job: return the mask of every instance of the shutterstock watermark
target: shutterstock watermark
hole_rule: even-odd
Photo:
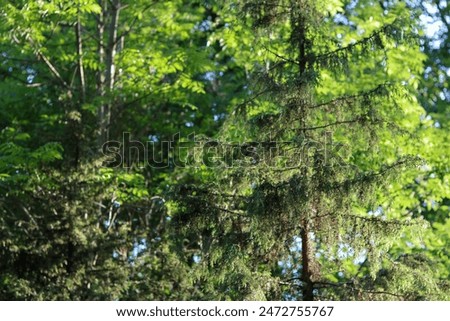
[[[102,152],[106,159],[104,163],[104,167],[118,167],[127,168],[136,167],[141,168],[145,167],[160,168],[187,167],[199,168],[204,167],[225,168],[248,167],[262,167],[282,169],[298,168],[304,166],[312,166],[320,164],[325,167],[333,156],[335,160],[341,146],[333,143],[331,133],[326,133],[319,141],[306,138],[289,141],[281,141],[273,140],[241,142],[226,142],[207,138],[194,133],[184,136],[178,133],[173,135],[171,140],[160,141],[154,136],[149,136],[148,140],[144,142],[132,139],[130,132],[124,132],[121,141],[107,141],[102,147]]]

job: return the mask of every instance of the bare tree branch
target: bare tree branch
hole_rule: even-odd
[[[80,85],[81,98],[81,102],[84,103],[86,99],[86,89],[85,78],[83,62],[83,50],[82,29],[80,15],[79,9],[78,8],[77,19],[77,23],[75,28],[76,34],[77,43],[78,69]]]

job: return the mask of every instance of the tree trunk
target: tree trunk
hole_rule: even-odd
[[[80,86],[80,101],[82,105],[85,102],[86,98],[86,89],[85,78],[83,60],[83,50],[82,29],[80,16],[80,12],[78,11],[77,23],[75,28],[76,28],[77,49],[78,63],[78,71]]]
[[[107,3],[101,0],[103,10],[98,20],[99,46],[99,54],[100,64],[104,66],[104,71],[99,73],[98,86],[99,96],[103,98],[102,104],[99,110],[99,124],[100,128],[99,147],[109,140],[109,131],[111,120],[111,110],[113,102],[111,96],[115,83],[116,68],[115,67],[115,59],[117,51],[119,18],[121,7],[120,0],[110,1],[110,7],[106,9]],[[105,32],[106,18],[106,14],[109,19],[107,41],[106,48],[103,40]]]
[[[307,225],[309,224],[305,221],[301,230],[302,252],[302,271],[301,278],[303,286],[302,287],[302,296],[304,301],[314,301],[314,284],[312,280],[314,271],[312,266],[314,261],[313,255],[312,242],[311,242]]]

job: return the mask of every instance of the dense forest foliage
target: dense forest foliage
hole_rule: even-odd
[[[450,97],[448,78],[450,74],[450,10],[446,1],[292,0],[165,0],[60,0],[0,1],[0,300],[450,300]]]

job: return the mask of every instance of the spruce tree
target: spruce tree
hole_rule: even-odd
[[[177,189],[176,215],[174,222],[190,241],[185,248],[195,252],[197,284],[207,298],[232,299],[298,299],[305,300],[328,299],[418,299],[429,293],[439,293],[438,285],[433,281],[429,262],[421,256],[405,255],[397,257],[388,256],[387,252],[393,242],[406,231],[420,232],[424,225],[422,220],[409,217],[390,219],[377,206],[377,196],[404,168],[419,165],[421,160],[408,154],[387,163],[376,155],[381,136],[411,135],[394,121],[403,114],[396,101],[410,97],[411,93],[400,85],[386,82],[372,84],[372,88],[353,94],[317,99],[323,70],[344,76],[350,65],[364,59],[373,61],[373,69],[366,72],[375,72],[387,64],[387,51],[400,43],[415,43],[409,16],[393,17],[389,23],[345,46],[328,36],[326,27],[334,24],[335,13],[326,2],[282,0],[244,1],[236,10],[243,12],[244,20],[255,32],[255,53],[264,52],[264,63],[256,64],[250,76],[249,98],[235,109],[225,124],[218,139],[204,142],[205,157],[209,162],[211,155],[222,154],[220,161],[210,162],[206,184],[202,186],[184,185]],[[369,165],[364,159],[374,160]]]

